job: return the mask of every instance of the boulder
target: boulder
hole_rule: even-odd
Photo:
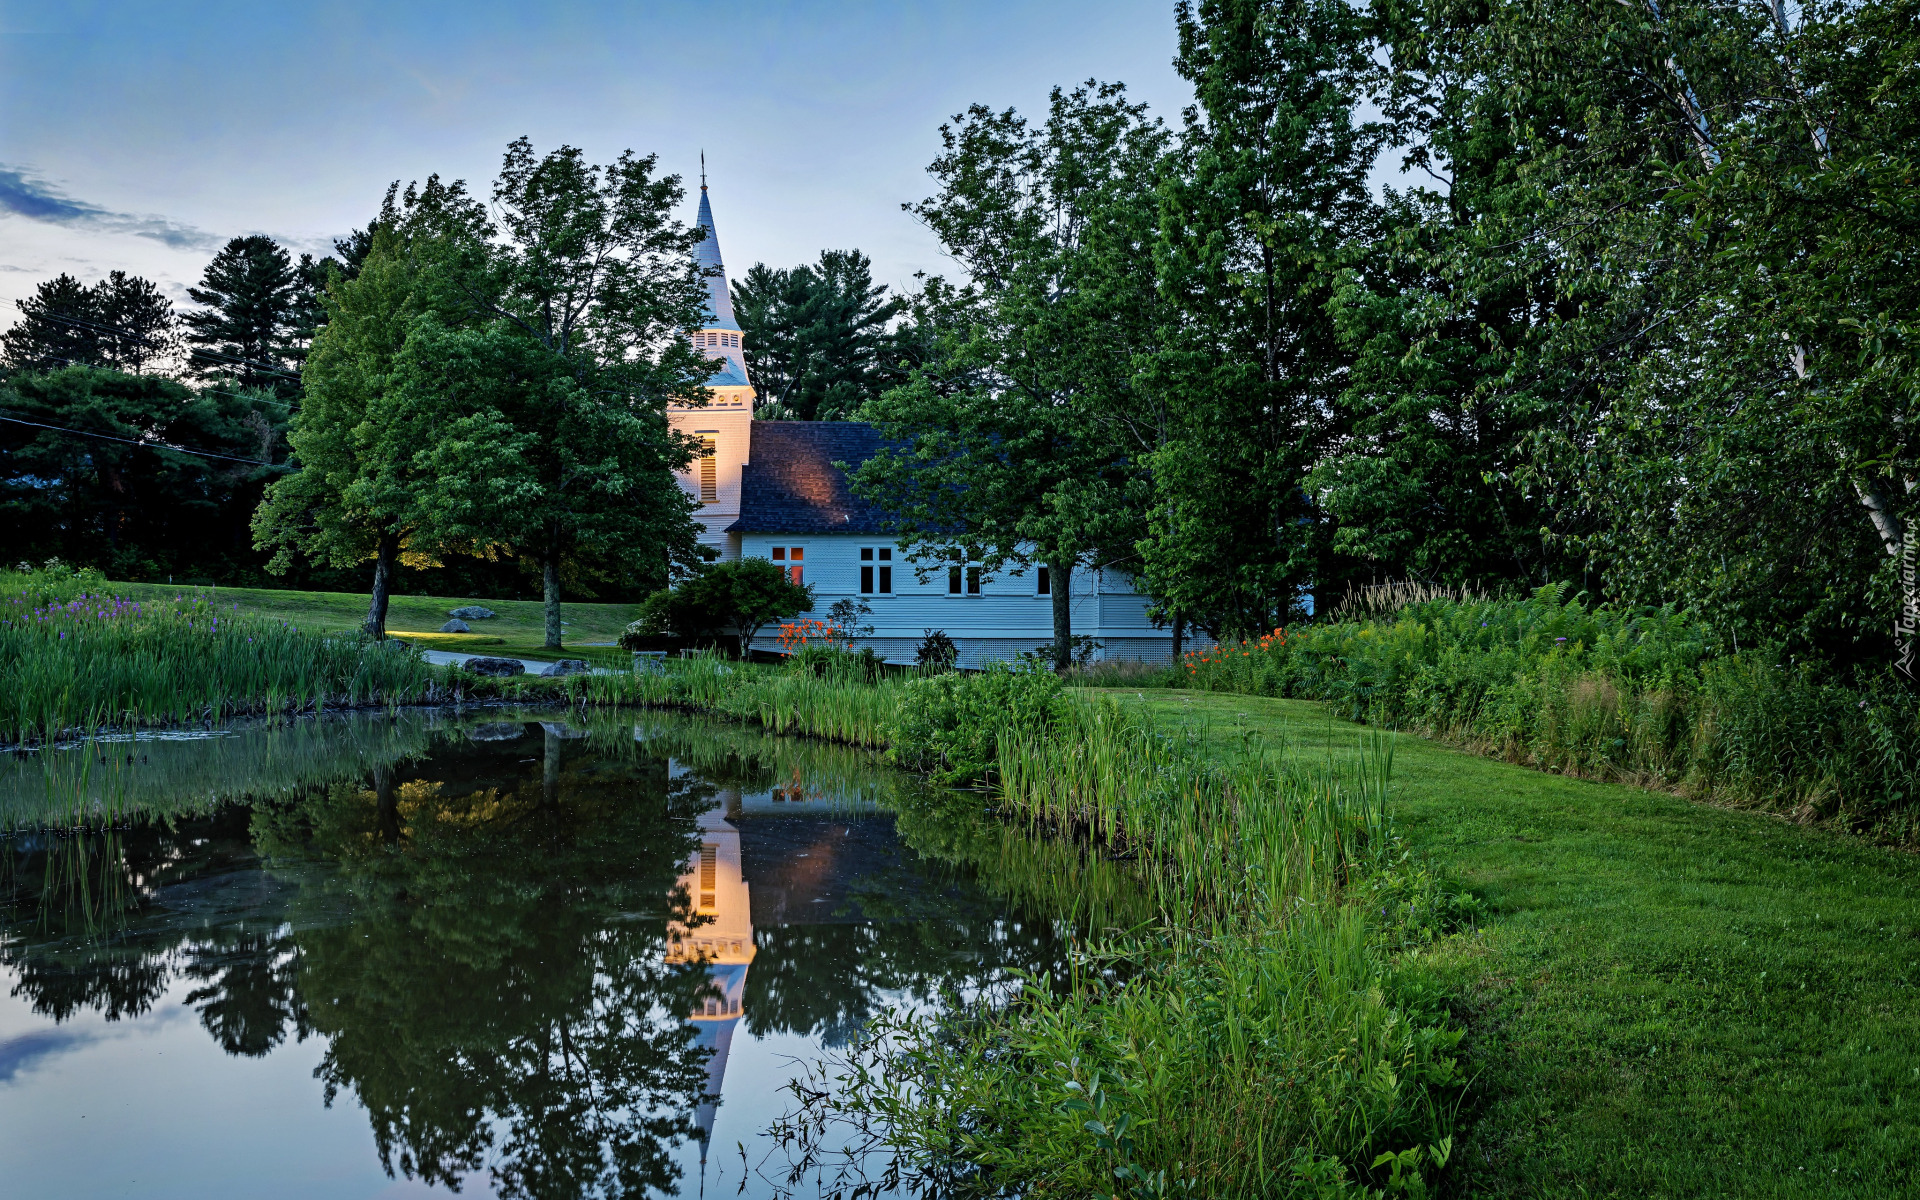
[[[465,621],[456,618],[448,621],[440,628],[439,633],[468,633],[472,631]]]
[[[516,740],[523,736],[525,730],[521,724],[510,722],[494,722],[477,725],[467,733],[471,740],[478,742],[498,742]]]
[[[584,660],[572,659],[562,659],[550,665],[539,673],[544,677],[567,676],[591,673],[592,669],[591,664]]]
[[[524,664],[515,659],[484,657],[469,658],[462,666],[466,670],[483,676],[496,677],[505,677],[519,675],[525,672]]]
[[[466,621],[491,619],[498,615],[492,611],[481,606],[471,605],[459,607],[449,611],[448,615],[453,618]]]

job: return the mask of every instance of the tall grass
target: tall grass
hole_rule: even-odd
[[[286,622],[252,616],[201,595],[156,602],[119,599],[98,590],[100,584],[84,574],[0,572],[0,660],[7,668],[0,694],[0,741],[23,744],[51,742],[83,731],[190,723],[215,723],[246,714],[315,711],[324,707],[412,703],[435,699],[445,691],[446,672],[393,644],[314,635]]]
[[[791,666],[725,662],[715,656],[671,662],[660,672],[582,676],[566,681],[564,695],[582,704],[677,709],[759,724],[770,732],[819,738],[870,748],[885,747],[883,726],[898,704],[904,682],[891,676],[875,681],[795,669]]]
[[[1184,664],[1188,687],[1323,700],[1352,720],[1427,733],[1517,762],[1568,774],[1665,788],[1731,803],[1770,807],[1903,843],[1920,842],[1920,705],[1910,690],[1883,676],[1839,681],[1765,647],[1721,654],[1710,632],[1681,612],[1588,607],[1550,586],[1521,601],[1473,602],[1437,600],[1408,604],[1389,619],[1308,626],[1195,653]]]
[[[784,1130],[809,1151],[838,1123],[885,1129],[892,1168],[945,1195],[1357,1196],[1387,1185],[1414,1195],[1450,1151],[1451,1110],[1463,1085],[1452,1052],[1459,1036],[1431,1006],[1414,967],[1395,952],[1436,933],[1461,915],[1393,837],[1386,806],[1391,760],[1385,741],[1368,742],[1355,768],[1309,763],[1266,747],[1222,762],[1203,752],[1204,735],[1171,736],[1153,731],[1135,711],[1103,699],[1073,703],[1046,729],[1014,724],[1001,732],[993,795],[1010,823],[1076,834],[1075,842],[1132,865],[1156,917],[1150,928],[1090,943],[1066,986],[1031,979],[1017,994],[963,1006],[941,1018],[896,1012],[841,1061],[821,1071],[806,1111]]]

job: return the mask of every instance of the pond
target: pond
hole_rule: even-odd
[[[1058,973],[1086,920],[1124,919],[1130,893],[1107,867],[983,818],[978,797],[926,794],[866,753],[676,717],[493,710],[311,718],[193,736],[145,737],[0,759],[0,1193],[23,1196],[361,1197],[447,1194],[541,1197],[816,1194],[765,1130],[795,1103],[785,1085],[887,1006],[923,1008],[1003,984],[1013,972]]]

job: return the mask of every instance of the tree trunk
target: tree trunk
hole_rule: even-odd
[[[1054,639],[1054,666],[1057,671],[1064,671],[1072,665],[1071,580],[1074,561],[1071,556],[1056,556],[1048,565]]]
[[[558,569],[557,556],[548,556],[543,563],[543,594],[545,610],[545,649],[562,649],[561,593]]]
[[[1917,576],[1920,565],[1920,532],[1902,520],[1893,503],[1875,487],[1856,479],[1856,492],[1882,542],[1883,548],[1895,561],[1897,577],[1896,594],[1897,609],[1894,627],[1897,669],[1911,682],[1920,682],[1920,580]]]
[[[368,614],[363,627],[374,640],[385,640],[386,626],[392,582],[399,544],[398,536],[391,533],[381,533],[376,550],[375,568]]]
[[[1185,624],[1184,617],[1176,612],[1173,617],[1172,624],[1172,665],[1179,666],[1182,657],[1185,632]]]
[[[556,803],[561,765],[562,739],[549,723],[543,723],[542,805],[551,809]]]
[[[397,808],[397,794],[394,769],[389,765],[376,765],[374,772],[377,824],[381,840],[386,845],[396,845],[400,839],[400,824]]]

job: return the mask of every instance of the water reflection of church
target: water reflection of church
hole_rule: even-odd
[[[758,870],[763,894],[752,894],[747,877],[756,871],[742,850],[742,817],[848,818],[867,808],[863,803],[830,796],[795,779],[788,784],[748,792],[736,787],[720,787],[711,806],[696,819],[698,842],[675,885],[685,890],[692,923],[672,922],[666,958],[669,963],[705,963],[709,984],[688,1017],[696,1031],[696,1045],[712,1051],[708,1063],[707,1101],[698,1107],[696,1121],[702,1141],[700,1160],[704,1171],[734,1036],[742,1019],[748,970],[756,955],[754,920],[756,909],[769,925],[842,920],[852,914],[836,910],[845,897],[836,895],[836,862],[849,831],[842,821],[800,821],[799,841],[768,834],[763,823]],[[697,774],[669,758],[669,779]],[[775,822],[791,829],[793,822]]]

